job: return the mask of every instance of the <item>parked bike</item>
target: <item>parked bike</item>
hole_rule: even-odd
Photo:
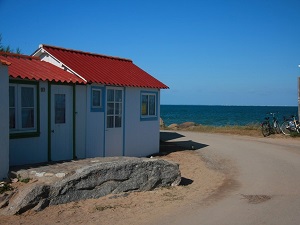
[[[281,130],[283,134],[288,135],[289,135],[293,132],[295,132],[300,133],[300,126],[299,122],[293,114],[291,117],[291,118],[286,119],[285,117],[284,120],[284,121],[280,127]]]
[[[269,117],[265,117],[265,120],[262,122],[261,127],[263,136],[265,137],[271,134],[279,133],[281,132],[279,123],[276,117],[275,116],[276,113],[270,113],[272,116],[272,122],[270,122],[270,118]]]

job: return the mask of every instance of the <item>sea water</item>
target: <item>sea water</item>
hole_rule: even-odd
[[[298,115],[298,106],[217,106],[195,105],[161,105],[161,117],[167,126],[171,124],[175,123],[179,124],[185,122],[194,122],[198,124],[216,126],[237,125],[260,124],[266,116],[272,117],[269,113],[277,113],[276,116],[280,122],[283,122],[283,117],[289,117],[292,115]]]

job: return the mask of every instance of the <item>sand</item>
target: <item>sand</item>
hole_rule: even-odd
[[[182,174],[182,181],[181,186],[157,189],[146,192],[138,192],[126,193],[118,195],[110,195],[97,199],[92,199],[49,207],[40,212],[34,212],[30,211],[21,215],[11,216],[0,216],[0,224],[116,224],[154,224],[157,220],[173,213],[185,207],[200,204],[212,196],[217,194],[226,182],[226,174],[219,170],[208,167],[207,160],[202,157],[198,151],[191,151],[185,150],[171,153],[167,155],[158,157],[178,163]]]

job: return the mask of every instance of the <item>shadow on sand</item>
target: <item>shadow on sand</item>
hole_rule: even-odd
[[[175,140],[186,136],[184,136],[176,132],[165,132],[161,131],[160,134],[160,152],[156,155],[167,155],[173,152],[189,150],[198,150],[208,146],[208,145],[192,141],[193,140],[183,141],[173,141]],[[193,180],[192,180],[188,178],[182,177],[179,185],[182,186],[187,186],[193,183]]]
[[[169,154],[169,153],[178,151],[191,150],[198,150],[208,146],[208,145],[192,141],[193,140],[183,141],[173,141],[184,136],[176,132],[160,132],[160,154],[163,155]]]

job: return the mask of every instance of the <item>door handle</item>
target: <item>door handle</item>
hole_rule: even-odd
[[[52,133],[54,133],[54,130],[51,130]]]

